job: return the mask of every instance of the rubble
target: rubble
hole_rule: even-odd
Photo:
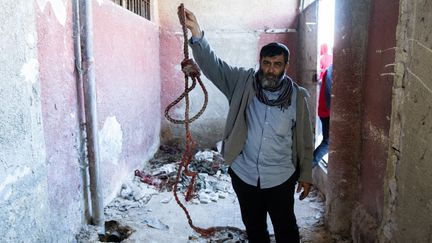
[[[189,227],[188,220],[173,198],[172,191],[181,159],[181,150],[168,146],[161,146],[154,158],[150,160],[144,168],[138,172],[132,181],[123,184],[118,195],[105,209],[105,219],[110,220],[116,220],[124,225],[129,225],[134,232],[125,242],[179,242],[202,243],[221,242],[229,243],[240,242],[248,242],[245,232],[237,227],[243,227],[236,197],[231,185],[230,177],[227,173],[228,167],[223,163],[223,159],[217,151],[209,150],[197,151],[189,166],[189,170],[197,172],[196,184],[192,199],[186,203],[184,196],[191,179],[182,174],[177,188],[179,198],[188,208],[195,223],[201,226],[205,222],[206,227],[216,227],[221,229],[209,238],[203,238]],[[300,215],[298,222],[303,242],[328,242],[329,238],[324,228],[323,216],[324,212],[324,200],[316,191],[312,191],[311,196],[302,201],[311,212],[304,211],[306,215]],[[77,238],[79,242],[98,242],[96,231],[91,227],[85,231],[81,232]],[[116,236],[114,233],[109,236]]]
[[[217,202],[219,198],[221,199],[226,198],[226,194],[233,192],[228,189],[230,186],[229,177],[227,174],[228,167],[223,162],[222,156],[216,151],[210,150],[206,150],[198,151],[193,157],[189,165],[189,170],[198,173],[195,186],[194,196],[197,197],[200,203],[207,204],[211,202]],[[169,148],[165,146],[161,146],[161,150],[171,154],[153,158],[144,169],[135,171],[135,176],[142,182],[155,187],[158,191],[172,191],[176,178],[179,165],[181,159],[181,155],[178,150]],[[181,192],[185,192],[191,182],[190,178],[182,174],[177,188]],[[198,193],[203,190],[207,193]],[[125,191],[126,194],[130,192]],[[196,204],[197,200],[194,201]]]

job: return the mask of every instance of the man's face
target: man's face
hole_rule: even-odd
[[[260,71],[261,73],[260,78],[261,86],[264,88],[272,87],[276,87],[284,74],[286,69],[288,68],[288,63],[285,63],[283,54],[271,57],[262,57],[260,61]]]

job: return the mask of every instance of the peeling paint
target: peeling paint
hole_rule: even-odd
[[[32,34],[27,34],[25,40],[26,38],[26,42],[30,45],[28,46],[35,46],[36,42],[35,36]]]
[[[9,185],[14,183],[18,181],[18,180],[31,173],[31,169],[28,167],[23,168],[25,169],[16,169],[15,172],[7,176],[5,180],[0,184],[0,193]],[[11,194],[11,192],[5,192],[4,201],[5,199],[6,201]]]
[[[114,164],[114,165],[118,165],[118,161],[120,157],[121,151],[122,153],[123,134],[120,123],[117,121],[116,117],[108,117],[105,122],[101,131],[100,130],[100,135],[99,140],[101,161],[108,161]]]
[[[37,2],[41,11],[43,12],[45,9],[47,3],[50,2],[51,6],[56,17],[59,22],[62,26],[65,26],[67,15],[66,7],[64,1],[62,0],[37,0]]]
[[[26,79],[24,80],[32,84],[36,82],[38,78],[39,72],[39,63],[37,59],[33,58],[31,58],[25,63],[21,69],[21,76],[22,76]]]

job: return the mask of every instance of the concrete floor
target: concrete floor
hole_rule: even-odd
[[[117,220],[120,224],[129,226],[133,232],[129,237],[121,242],[174,243],[213,242],[248,242],[213,238],[207,239],[201,237],[190,228],[186,216],[175,200],[172,192],[157,192],[153,187],[135,180],[127,185],[129,192],[135,195],[140,195],[127,199],[120,197],[116,198],[105,210],[106,221],[111,220]],[[204,228],[218,226],[231,226],[244,229],[237,200],[232,188],[228,188],[224,199],[218,199],[216,203],[212,201],[206,204],[187,202],[185,205],[189,211],[194,224],[199,227]],[[302,201],[298,200],[298,194],[295,195],[295,209],[301,236],[302,242],[334,242],[326,232],[323,225],[324,202],[315,189],[309,197]],[[91,227],[76,238],[78,242],[99,242],[95,231]],[[225,185],[229,185],[229,177],[222,174],[222,180]],[[270,233],[273,232],[270,220],[268,220]],[[184,195],[179,195],[179,196],[184,203]]]

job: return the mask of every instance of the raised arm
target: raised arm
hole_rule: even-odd
[[[224,61],[217,57],[205,38],[197,19],[191,11],[185,8],[185,24],[192,34],[192,40],[190,43],[193,53],[194,58],[200,68],[206,77],[222,91],[229,100],[231,100],[234,90],[239,80],[245,81],[246,80],[245,76],[253,72],[251,71],[247,71],[242,68],[233,67],[229,65]],[[180,6],[178,11],[181,11]]]

